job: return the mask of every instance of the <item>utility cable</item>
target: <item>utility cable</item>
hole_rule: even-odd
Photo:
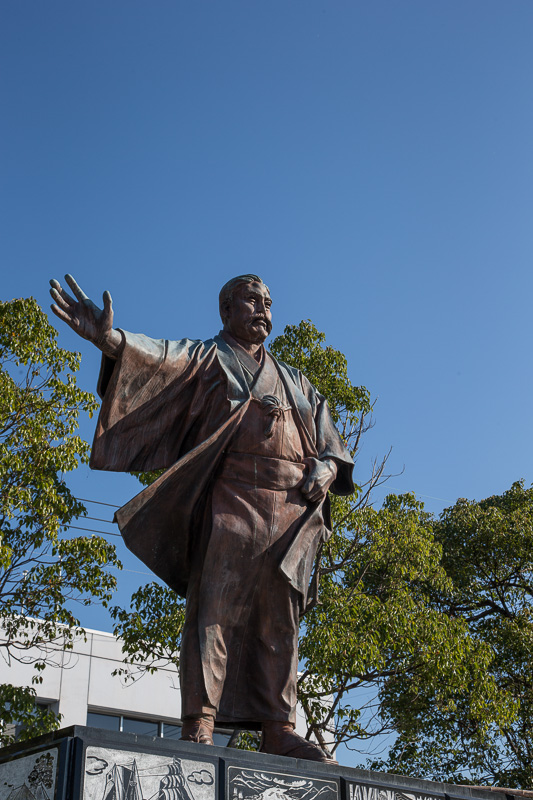
[[[84,502],[98,504],[111,507],[114,508],[120,508],[120,506],[118,505],[108,503],[100,501],[92,500],[91,500],[84,498],[75,497],[75,499]]]
[[[106,532],[94,529],[83,527],[71,525],[64,525],[66,526],[61,526],[66,528],[86,531],[98,534],[102,536],[114,536],[121,537],[121,534],[109,532]]]

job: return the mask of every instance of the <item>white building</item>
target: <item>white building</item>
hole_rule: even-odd
[[[179,738],[181,706],[177,668],[171,665],[163,667],[153,674],[145,674],[134,682],[128,682],[112,672],[124,666],[120,640],[111,634],[99,631],[86,630],[86,639],[82,636],[76,637],[73,650],[67,651],[58,646],[47,646],[47,665],[42,674],[43,682],[35,686],[38,704],[50,707],[61,715],[61,726],[82,725],[134,732],[141,734]],[[13,661],[10,665],[0,658],[0,683],[9,683],[19,686],[30,686],[35,673],[33,662],[38,654],[37,650],[26,653],[24,664]]]

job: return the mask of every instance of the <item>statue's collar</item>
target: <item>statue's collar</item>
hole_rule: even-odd
[[[241,346],[233,336],[226,331],[222,330],[219,335],[234,351],[242,366],[244,366],[252,376],[255,376],[259,369],[263,366],[265,358],[265,349],[263,344],[259,351],[259,360],[252,356],[245,348]]]
[[[250,392],[246,378],[241,364],[237,356],[235,351],[221,335],[216,335],[213,340],[217,347],[218,359],[221,366],[226,376],[227,382],[228,398],[233,409],[250,398]]]

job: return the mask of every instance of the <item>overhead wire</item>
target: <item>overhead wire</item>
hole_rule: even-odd
[[[104,536],[115,536],[121,538],[121,534],[106,532],[101,531],[80,526],[68,525],[65,528],[80,530],[98,534]],[[122,567],[121,572],[129,572],[142,575],[146,575],[153,578],[153,573],[142,571],[134,570],[127,568]],[[118,569],[110,565],[110,569]]]
[[[121,533],[116,533],[98,530],[82,526],[70,525],[66,525],[65,528],[79,530],[98,534],[102,536],[114,536],[122,539]],[[120,506],[108,503],[102,501],[90,500],[86,498],[75,497],[76,500],[87,503],[92,503],[119,509]],[[153,573],[125,568],[121,568],[123,572],[129,572],[141,575],[146,575],[153,578]],[[107,524],[117,524],[110,520],[90,516],[82,517],[79,519],[88,519],[96,521],[100,521]]]
[[[80,526],[70,525],[66,525],[62,527],[70,529],[82,530],[85,531],[99,534],[103,536],[115,536],[121,538],[121,534],[103,531],[98,530]]]
[[[115,533],[93,529],[85,527],[73,525],[67,525],[63,527],[71,529],[81,530],[106,536],[115,536],[121,538],[120,533]],[[81,502],[96,504],[118,509],[120,506],[115,504],[111,504],[106,502],[77,497],[74,498]],[[85,515],[87,516],[82,516],[77,519],[82,520],[86,519],[90,520],[103,522],[103,523],[112,525],[117,524],[112,520],[96,517]]]
[[[92,503],[107,506],[114,508],[121,508],[119,507],[121,506],[101,501],[91,500],[84,498],[75,497],[76,500],[83,502]]]
[[[95,521],[99,521],[110,524],[115,524],[113,520],[104,519],[102,518],[98,518],[86,515],[83,515],[82,519],[87,519]]]

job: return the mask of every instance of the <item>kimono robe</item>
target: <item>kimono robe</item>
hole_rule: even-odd
[[[353,464],[332,421],[327,404],[300,372],[263,353],[262,366],[250,364],[249,356],[225,333],[205,342],[186,340],[170,342],[124,332],[124,346],[116,361],[103,358],[99,389],[103,399],[91,457],[92,468],[130,471],[167,470],[158,479],[117,512],[116,519],[128,547],[167,584],[188,599],[180,662],[183,717],[216,712],[217,721],[254,726],[265,720],[295,720],[298,620],[308,603],[309,582],[318,546],[329,537],[329,503],[308,503],[299,490],[309,459],[334,459],[338,473],[330,491],[351,494]]]

